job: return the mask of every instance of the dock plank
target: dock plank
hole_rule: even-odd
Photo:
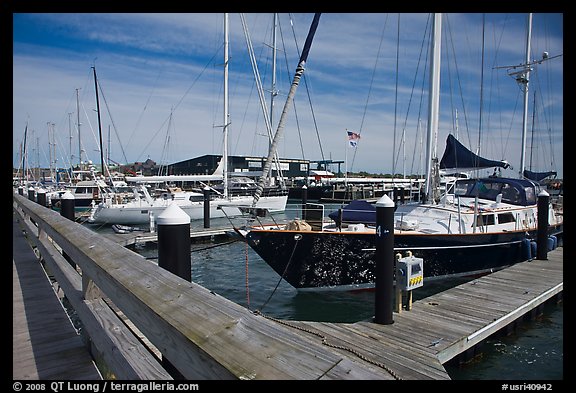
[[[13,220],[13,227],[13,379],[23,380],[32,379],[103,379],[81,338],[72,324],[66,312],[53,289],[49,279],[24,236],[17,222]]]

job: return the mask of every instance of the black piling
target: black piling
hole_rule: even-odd
[[[190,228],[190,216],[184,212],[181,208],[172,203],[160,214],[156,218],[158,238],[158,262],[159,266],[184,279],[191,282],[191,251]]]
[[[204,211],[203,209],[204,228],[210,228],[210,188],[208,187],[204,187],[203,192],[204,200],[203,198],[203,203]]]
[[[66,218],[72,221],[75,221],[75,197],[71,192],[67,191],[61,196],[61,203],[60,212],[61,216]],[[64,251],[63,253],[64,258],[69,262],[72,267],[76,268],[76,264],[72,260]]]
[[[374,322],[380,324],[393,324],[393,306],[392,308],[393,290],[394,256],[394,210],[395,204],[386,194],[380,198],[376,204],[376,250],[375,257],[376,261],[375,280],[375,315]]]
[[[47,205],[46,190],[42,189],[40,189],[37,191],[37,195],[36,202],[40,205],[44,207],[48,206]]]
[[[28,190],[28,199],[32,201],[35,201],[35,191],[33,187],[29,187]]]
[[[538,194],[537,211],[538,224],[537,237],[537,248],[536,252],[538,260],[547,260],[548,246],[548,222],[549,200],[549,195],[544,189]]]
[[[172,203],[157,217],[158,249],[158,265],[162,268],[190,282],[191,282],[191,251],[190,228],[190,217],[176,204]],[[185,379],[178,370],[171,364],[169,360],[163,357],[162,362],[165,369],[172,375],[174,379]]]
[[[24,195],[24,188],[21,186],[19,186],[18,189],[18,194],[22,196]]]
[[[306,220],[307,216],[307,210],[308,192],[307,187],[305,184],[302,188],[302,219],[305,220]]]

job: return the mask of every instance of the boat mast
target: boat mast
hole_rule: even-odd
[[[434,14],[432,29],[433,35],[431,42],[430,91],[429,100],[428,126],[426,152],[426,164],[425,203],[429,200],[431,193],[432,167],[432,152],[434,140],[433,136],[437,134],[438,128],[439,99],[440,77],[440,61],[441,45],[442,13]]]
[[[228,133],[229,119],[228,86],[228,58],[229,40],[228,23],[229,25],[228,17],[228,13],[224,13],[224,100],[223,123],[223,194],[226,199],[228,196]]]
[[[96,73],[95,66],[92,67],[93,71],[94,79],[96,95],[97,114],[98,118],[99,138],[99,143],[101,162],[101,168],[102,176],[105,177],[104,169],[105,167],[103,148],[101,120],[98,90],[98,85]]]
[[[27,132],[28,127],[28,123],[26,123],[24,135],[23,145],[22,154],[22,166],[23,180],[23,184],[26,185],[27,183],[26,161],[27,151],[27,136],[28,130]]]
[[[529,98],[528,94],[529,76],[531,68],[530,67],[530,46],[531,40],[532,18],[532,13],[528,14],[527,28],[526,51],[526,67],[519,81],[522,85],[523,89],[524,97],[523,122],[522,127],[522,138],[521,159],[519,173],[519,178],[523,178],[524,171],[525,167],[525,156],[527,133],[528,109],[528,102]]]
[[[297,88],[305,69],[305,65],[318,24],[321,13],[316,13],[314,17],[307,36],[303,50],[301,54],[291,86],[279,120],[278,126],[272,142],[271,148],[269,150],[267,159],[263,168],[263,172],[260,178],[253,197],[254,197],[252,207],[255,207],[263,191],[264,185],[268,176],[271,167],[272,161],[276,151],[278,143],[283,132],[287,113],[290,106],[291,105]]]
[[[79,88],[76,89],[77,113],[77,118],[78,138],[78,147],[79,155],[78,167],[79,171],[81,169],[82,159],[81,138],[80,129],[81,124],[80,121],[79,100]]]
[[[278,14],[274,12],[273,23],[272,46],[272,73],[271,92],[270,103],[271,101],[270,112],[270,124],[273,125],[274,103],[274,99],[278,92],[276,89],[276,73],[277,51],[276,47],[277,43],[276,33],[277,27],[277,20]],[[271,147],[271,139],[269,144]]]
[[[272,46],[272,79],[271,86],[270,109],[270,124],[273,125],[274,103],[274,98],[278,93],[276,89],[276,69],[277,55],[276,50],[277,40],[276,36],[277,26],[277,20],[278,14],[274,12],[273,19]],[[268,182],[271,183],[271,178],[272,174],[270,170]],[[272,141],[270,138],[269,143],[269,150],[272,146]],[[279,172],[279,161],[277,161],[277,172]]]

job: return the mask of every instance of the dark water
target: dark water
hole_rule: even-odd
[[[192,244],[192,280],[243,306],[277,318],[296,320],[342,322],[353,322],[372,319],[374,314],[374,291],[345,292],[341,291],[297,291],[284,281],[243,242],[226,240],[219,243]],[[445,364],[446,369],[453,380],[519,380],[524,381],[563,380],[563,303],[546,305],[543,315],[534,321],[523,322],[511,336],[489,338],[484,342],[481,355],[466,364]],[[464,282],[455,280],[451,282],[429,283],[413,291],[414,301]],[[148,258],[158,255],[154,244],[135,250]],[[212,220],[212,228],[226,225],[227,221]],[[286,215],[296,215],[297,211],[288,209]]]

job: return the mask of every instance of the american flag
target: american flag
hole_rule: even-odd
[[[348,139],[349,143],[351,147],[356,147],[359,139],[360,139],[360,135],[357,133],[351,131],[347,131]]]

